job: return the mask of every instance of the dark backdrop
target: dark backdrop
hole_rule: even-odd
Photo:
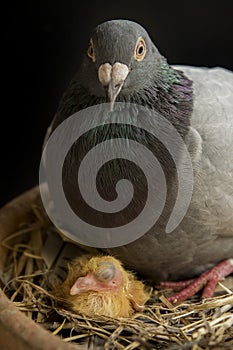
[[[28,1],[7,2],[1,16],[5,19],[1,49],[1,55],[4,60],[1,66],[2,107],[1,112],[1,164],[0,203],[2,204],[38,183],[38,170],[43,139],[47,127],[56,110],[59,99],[80,62],[83,53],[87,46],[90,30],[97,24],[106,20],[116,18],[132,19],[146,27],[161,52],[167,57],[169,62],[205,66],[222,66],[233,70],[233,52],[232,43],[233,27],[231,1],[149,1],[127,1],[118,0],[98,1],[86,0],[80,5],[81,1],[74,0],[62,1],[56,0]]]

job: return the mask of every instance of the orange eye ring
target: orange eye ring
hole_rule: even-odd
[[[137,61],[142,61],[144,58],[146,54],[146,45],[145,40],[141,37],[139,37],[136,44],[135,48],[134,57]]]
[[[91,58],[94,63],[96,59],[95,56],[93,41],[91,38],[87,52],[88,57]]]

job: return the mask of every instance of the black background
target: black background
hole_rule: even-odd
[[[0,79],[2,91],[1,126],[0,142],[1,152],[1,164],[0,203],[2,204],[38,183],[38,171],[44,134],[56,110],[59,100],[69,81],[76,70],[87,47],[90,31],[96,25],[106,20],[120,18],[135,20],[145,27],[161,52],[171,64],[176,63],[203,66],[222,66],[233,70],[233,47],[232,43],[233,27],[231,1],[149,1],[125,1],[120,0],[98,1],[87,0],[83,2],[75,0],[61,1],[57,0],[39,1],[21,1],[7,3],[1,11],[4,22],[1,51],[2,62]]]

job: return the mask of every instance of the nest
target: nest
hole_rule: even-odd
[[[71,342],[79,344],[79,348],[90,349],[117,349],[121,350],[144,349],[165,349],[169,350],[184,349],[200,350],[205,349],[233,349],[233,292],[221,283],[221,294],[209,299],[201,301],[198,296],[192,298],[188,301],[177,306],[171,305],[165,297],[170,291],[152,289],[150,299],[142,312],[134,314],[131,318],[121,318],[115,319],[104,317],[92,318],[76,314],[58,306],[56,298],[50,291],[48,284],[48,271],[41,255],[41,251],[45,235],[51,224],[41,209],[35,206],[33,208],[35,219],[33,223],[23,227],[18,231],[6,238],[2,243],[9,251],[3,277],[5,283],[4,292],[20,311],[56,336],[60,337],[65,342]]]

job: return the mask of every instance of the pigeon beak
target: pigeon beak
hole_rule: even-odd
[[[111,80],[108,86],[107,90],[107,94],[108,100],[110,103],[110,110],[113,111],[114,104],[116,99],[122,88],[124,82],[119,82],[121,83],[116,84]]]
[[[108,63],[103,64],[99,67],[98,74],[99,80],[104,87],[106,91],[108,100],[110,103],[110,108],[112,112],[114,105],[115,101],[120,92],[129,73],[129,69],[127,65],[117,62],[113,65],[113,66]]]

